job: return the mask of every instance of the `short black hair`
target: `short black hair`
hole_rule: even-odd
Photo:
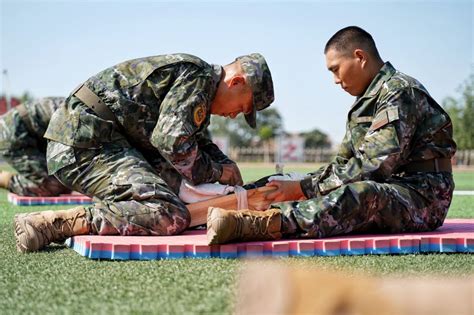
[[[366,51],[374,57],[381,59],[372,36],[368,32],[361,28],[357,26],[349,26],[342,29],[337,32],[330,38],[326,44],[324,51],[325,55],[329,49],[334,49],[340,52],[350,54],[354,50],[358,48],[362,49]]]

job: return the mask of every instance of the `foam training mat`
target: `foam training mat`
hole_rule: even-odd
[[[16,194],[12,193],[8,193],[8,201],[15,205],[21,206],[46,205],[69,205],[84,204],[88,204],[92,203],[91,198],[80,194],[72,194],[62,195],[54,197],[34,197],[20,196]]]
[[[93,259],[132,260],[172,259],[181,258],[230,258],[276,256],[328,256],[351,255],[388,254],[412,254],[430,252],[454,253],[474,253],[474,219],[451,219],[446,221],[442,227],[433,232],[401,234],[358,235],[320,239],[308,239],[237,243],[221,245],[207,246],[206,230],[196,230],[186,231],[183,235],[158,237],[152,236],[102,236],[92,235],[76,236],[67,240],[66,244],[81,255]]]

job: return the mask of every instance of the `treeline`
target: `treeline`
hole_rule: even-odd
[[[462,83],[458,89],[459,96],[453,97],[448,97],[444,99],[443,104],[444,109],[447,111],[451,118],[453,123],[454,138],[457,144],[458,150],[474,150],[474,91],[474,74],[471,74],[469,78]]]
[[[230,147],[255,147],[267,144],[278,136],[285,133],[283,129],[283,119],[277,108],[269,108],[257,113],[257,129],[252,129],[246,122],[243,115],[239,115],[235,120],[217,116],[211,116],[211,123],[209,129],[213,136],[223,136],[228,137]],[[314,148],[327,148],[331,147],[331,142],[329,136],[320,130],[316,128],[310,131],[298,133],[305,140],[305,148],[311,149]]]

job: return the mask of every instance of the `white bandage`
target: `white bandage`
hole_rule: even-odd
[[[239,186],[234,186],[235,190],[234,192],[237,198],[237,210],[246,209],[248,209],[248,205],[247,192],[243,187]]]
[[[233,186],[217,184],[203,184],[195,186],[191,185],[189,182],[182,180],[179,193],[179,198],[186,203],[193,203],[210,199],[220,196],[226,195],[234,191],[237,199],[237,210],[244,209],[248,209],[247,190],[240,186]]]
[[[303,179],[308,176],[307,174],[297,173],[289,173],[282,175],[278,175],[272,176],[268,178],[268,182],[274,181],[299,181]]]
[[[234,186],[225,185],[217,184],[203,184],[195,186],[191,185],[188,181],[182,180],[179,192],[179,197],[183,202],[188,203],[192,203],[207,200],[219,196],[225,195],[235,190]]]

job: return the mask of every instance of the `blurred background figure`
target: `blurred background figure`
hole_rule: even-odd
[[[356,314],[373,315],[392,314],[401,315],[426,314],[435,315],[454,314],[461,315],[473,314],[474,308],[473,302],[474,282],[474,277],[460,279],[446,278],[381,278],[369,277],[348,272],[321,270],[314,268],[291,267],[267,260],[251,262],[243,265],[238,282],[237,300],[235,308],[235,314],[294,314],[347,315]]]
[[[53,113],[65,99],[61,97],[48,97],[31,101],[27,101],[10,110],[0,117],[0,156],[12,167],[17,171],[17,174],[7,171],[0,171],[0,188],[6,189],[16,194],[23,196],[56,196],[60,194],[68,193],[71,191],[63,185],[53,176],[48,176],[46,158],[46,148],[47,142],[43,137],[50,120]]]

